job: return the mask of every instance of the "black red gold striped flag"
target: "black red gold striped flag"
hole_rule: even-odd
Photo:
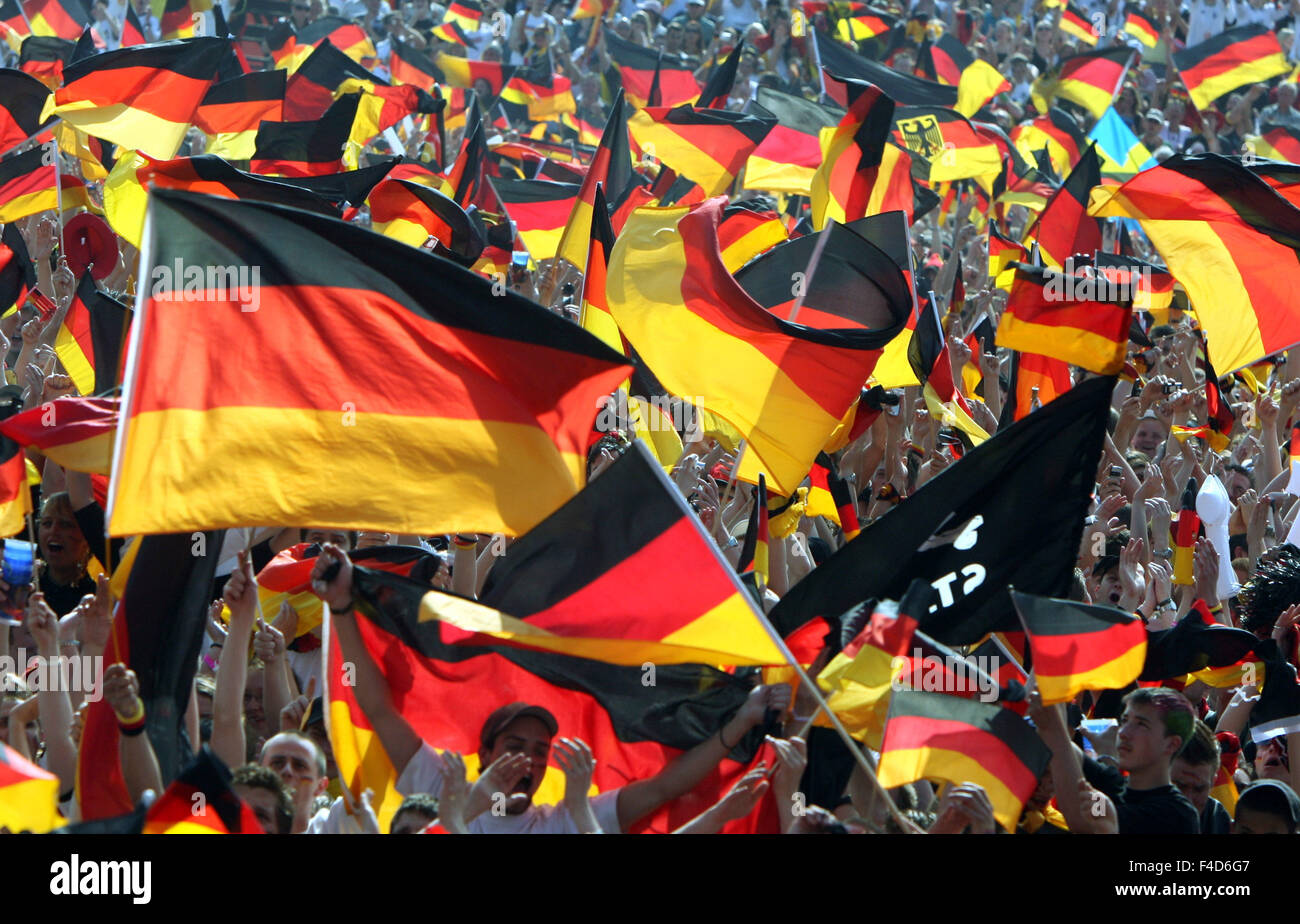
[[[40,81],[18,69],[0,69],[0,154],[7,153],[16,146],[32,137],[49,125],[51,120],[41,120],[41,114],[46,100],[51,91]]]
[[[1153,631],[1149,635],[1146,658],[1140,680],[1146,682],[1159,682],[1192,674],[1225,668],[1248,661],[1261,641],[1245,629],[1231,628],[1216,621],[1202,600],[1197,599],[1189,610],[1172,628]]]
[[[54,349],[80,395],[104,394],[117,386],[120,380],[119,364],[133,312],[126,306],[97,289],[91,274],[87,270],[82,277],[55,339]]]
[[[1049,405],[970,450],[942,476],[926,483],[907,500],[909,517],[883,516],[791,588],[769,615],[778,631],[785,633],[818,614],[843,612],[867,598],[899,599],[916,577],[933,584],[939,591],[938,609],[921,617],[921,629],[945,645],[976,644],[987,632],[1020,630],[1007,596],[1007,586],[1047,596],[1065,596],[1073,577],[1083,519],[1089,509],[1109,411],[1113,380],[1102,377],[1086,380]]]
[[[720,109],[725,108],[735,82],[740,57],[744,50],[745,44],[743,36],[721,64],[714,67],[707,77],[705,86],[695,104],[697,108],[709,108]]]
[[[439,749],[451,749],[465,756],[468,770],[476,769],[480,727],[496,709],[513,699],[544,707],[555,717],[560,735],[579,737],[601,756],[592,779],[602,793],[653,776],[682,752],[707,739],[741,705],[753,681],[699,664],[657,664],[654,685],[642,685],[643,667],[616,665],[570,655],[497,645],[450,644],[442,638],[447,626],[422,617],[424,599],[455,600],[429,590],[429,585],[359,567],[352,582],[357,602],[356,628],[365,651],[344,651],[346,659],[369,658],[391,685],[403,685],[402,715],[419,738]],[[646,819],[628,819],[630,830],[670,831],[712,804],[743,771],[761,744],[761,731],[755,730],[697,788]],[[563,795],[563,776],[557,768],[549,768],[532,799],[537,803],[559,802]],[[352,739],[351,719],[360,710],[349,710],[333,699],[331,740]],[[610,624],[603,608],[587,609],[569,625],[576,636]],[[355,738],[371,755],[382,748],[363,713]],[[491,830],[491,819],[474,825],[470,830]],[[356,786],[374,785],[360,773]],[[377,759],[365,769],[384,772]]]
[[[989,264],[989,274],[995,286],[1009,291],[1014,277],[1014,268],[1009,264],[1023,260],[1026,252],[1023,247],[1005,237],[997,228],[995,223],[990,223],[988,244]]]
[[[604,32],[605,47],[613,65],[618,71],[628,101],[638,110],[650,104],[651,90],[657,73],[660,97],[657,106],[672,107],[696,100],[702,90],[692,74],[694,69],[675,56],[662,55],[655,51],[622,38],[611,29],[606,28]]]
[[[832,14],[835,18],[835,33],[841,40],[855,44],[884,35],[888,35],[898,23],[897,17],[884,11],[861,4],[829,4],[834,7],[849,7],[840,15]]]
[[[1125,44],[1072,56],[1062,60],[1056,69],[1043,75],[1034,83],[1034,104],[1040,112],[1047,112],[1052,98],[1059,97],[1080,106],[1099,119],[1112,104],[1136,51]]]
[[[1261,127],[1260,134],[1247,140],[1246,148],[1256,156],[1279,161],[1294,163],[1300,162],[1300,131],[1290,127],[1265,124]]]
[[[851,79],[876,86],[898,105],[955,107],[958,99],[958,88],[896,71],[883,63],[865,58],[819,31],[814,31],[813,36],[818,57],[825,74],[838,80],[824,80],[825,93],[840,105],[847,107],[850,102],[840,81]]]
[[[740,474],[765,472],[776,493],[788,497],[798,487],[834,429],[857,398],[883,347],[902,327],[906,316],[885,314],[869,327],[815,330],[777,317],[755,302],[724,267],[717,235],[725,201],[719,197],[694,207],[637,211],[632,215],[615,245],[608,281],[609,308],[620,330],[671,394],[703,396],[702,407],[726,420],[748,440]]]
[[[493,97],[499,96],[517,69],[497,62],[470,60],[440,52],[434,60],[435,67],[444,75],[447,86],[474,89],[479,80],[486,82]],[[408,63],[419,62],[412,56],[407,59]]]
[[[1034,675],[1045,705],[1069,702],[1081,692],[1120,689],[1135,681],[1142,671],[1147,652],[1147,633],[1143,622],[1135,616],[1112,608],[1025,594],[1012,589],[1011,597],[1028,636],[1033,659]]]
[[[0,237],[0,313],[7,313],[13,306],[21,306],[25,301],[28,293],[37,287],[37,277],[35,268],[17,224],[7,222]]]
[[[1209,109],[1216,99],[1242,86],[1267,81],[1274,77],[1289,73],[1291,69],[1276,34],[1260,22],[1226,30],[1198,44],[1173,53],[1172,59],[1194,105],[1201,110]]]
[[[376,82],[377,78],[346,55],[327,40],[315,47],[308,58],[302,63],[288,80],[284,94],[283,118],[266,121],[307,121],[320,118],[335,100],[335,93],[349,78],[365,81]]]
[[[588,250],[585,264],[579,321],[580,325],[612,349],[626,355],[627,350],[618,327],[610,313],[606,294],[608,267],[614,244],[614,233],[611,226],[602,186],[597,184],[591,211]]]
[[[328,200],[313,191],[310,178],[296,178],[293,185],[238,170],[220,158],[210,155],[164,161],[151,160],[141,155],[119,160],[105,185],[104,196],[105,214],[114,231],[137,248],[142,245],[149,188],[183,189],[231,199],[253,199],[278,203],[322,214],[338,216],[339,210]],[[363,201],[365,193],[354,196],[339,196],[349,201]],[[340,181],[327,177],[332,184]]]
[[[21,0],[33,36],[42,37],[56,37],[72,41],[78,40],[90,23],[89,17],[84,5],[78,0]]]
[[[943,325],[933,291],[919,301],[913,335],[908,345],[908,359],[918,380],[922,384],[925,403],[935,420],[960,430],[976,445],[988,439],[989,435],[971,416],[971,408],[959,387],[960,383],[952,366]]]
[[[196,22],[202,14],[211,10],[213,5],[211,0],[151,0],[152,13],[158,19],[160,39],[164,41],[178,39],[190,38],[203,33],[196,27]]]
[[[391,49],[389,67],[391,79],[396,84],[411,84],[431,92],[436,84],[446,80],[444,73],[421,51],[414,48],[394,35],[391,39]]]
[[[582,487],[588,438],[600,396],[610,393],[630,371],[624,359],[572,324],[510,292],[494,297],[489,282],[453,263],[334,220],[276,206],[156,189],[152,201],[152,236],[145,243],[149,272],[181,264],[227,268],[195,294],[182,278],[153,284],[134,324],[108,517],[113,535],[152,532],[156,523],[193,530],[201,524],[292,522],[419,533],[476,532],[521,534]],[[227,354],[230,338],[251,324],[257,348],[239,352],[243,369],[200,361],[201,349]],[[372,465],[387,471],[398,487],[379,500],[363,482],[342,475]],[[287,357],[307,349],[325,375],[308,381],[292,373]],[[234,446],[229,421],[236,418],[259,428],[266,439]],[[155,456],[161,445],[178,449],[173,478],[159,476]],[[367,366],[346,346],[357,336],[372,344],[375,363]],[[306,435],[321,448],[309,458],[274,449],[298,444]],[[249,406],[248,382],[259,382],[257,406]],[[237,473],[243,487],[232,493],[229,479]]]
[[[1125,17],[1123,25],[1123,32],[1135,38],[1144,46],[1148,48],[1154,48],[1158,45],[1162,35],[1162,30],[1157,21],[1145,14],[1139,6],[1132,4],[1126,4],[1124,9]]]
[[[1085,12],[1078,7],[1072,2],[1066,2],[1061,11],[1058,27],[1062,32],[1089,46],[1097,46],[1099,37],[1098,30]]]
[[[0,827],[14,833],[46,833],[62,825],[63,819],[58,809],[60,783],[58,777],[24,758],[4,742],[0,742]]]
[[[1132,300],[1128,293],[1089,267],[1079,267],[1077,273],[1071,260],[1063,272],[1020,264],[998,327],[996,345],[1020,351],[1041,354],[1102,374],[1113,375],[1122,369],[1126,358],[1131,320]]]
[[[176,779],[189,755],[188,745],[182,746],[181,727],[193,689],[193,680],[213,595],[213,582],[225,531],[141,536],[121,599],[117,603],[105,655],[106,663],[123,663],[136,673],[146,713],[146,728],[165,785]],[[88,705],[78,756],[76,795],[83,820],[109,818],[132,810],[121,769],[118,749],[120,736],[118,722],[106,698]]]
[[[843,113],[811,101],[761,85],[757,91],[754,104],[775,120],[775,124],[749,157],[745,166],[745,188],[809,196],[813,175],[822,161],[820,129],[836,127]]]
[[[373,81],[348,78],[334,92],[336,98],[355,92],[361,93],[349,138],[349,150],[354,152],[363,148],[375,137],[410,116],[435,114],[445,108],[445,102],[437,99],[418,87],[408,85],[395,87]]]
[[[23,217],[56,208],[58,196],[58,178],[54,159],[53,144],[32,148],[20,154],[12,154],[0,160],[0,220],[7,224]]]
[[[230,770],[212,752],[210,747],[204,746],[194,760],[149,807],[141,834],[264,834],[263,829],[253,811],[231,788]]]
[[[533,260],[539,262],[553,258],[557,253],[567,221],[577,206],[580,187],[576,185],[539,180],[514,180],[491,178],[489,181],[507,215],[515,224],[516,232],[523,241]]]
[[[274,69],[269,71],[253,72],[212,86],[195,115],[194,125],[209,136],[206,153],[233,160],[249,160],[254,153],[257,129],[262,121],[283,121],[287,80],[286,71]]]
[[[1196,541],[1202,534],[1202,524],[1196,509],[1197,484],[1195,479],[1190,479],[1181,496],[1180,507],[1174,523],[1172,539],[1173,555],[1172,561],[1173,575],[1172,582],[1177,585],[1192,585],[1194,581],[1194,549]]]
[[[931,185],[996,174],[1002,169],[1003,155],[998,145],[977,132],[969,120],[954,111],[937,107],[895,107],[892,136],[896,142],[913,154],[913,159],[928,163],[928,181]]]
[[[877,773],[881,785],[890,789],[923,779],[940,780],[953,784],[976,783],[984,789],[993,807],[994,817],[1005,830],[1014,832],[1026,801],[1033,795],[1052,755],[1035,730],[1024,719],[999,705],[982,703],[954,696],[903,689],[892,693]]]
[[[1058,107],[1052,107],[1047,113],[1032,120],[1018,124],[1010,132],[1011,139],[1024,157],[1031,157],[1034,151],[1046,148],[1057,176],[1067,176],[1081,157],[1088,145],[1086,136],[1072,116]]]
[[[566,223],[556,250],[556,256],[585,271],[589,232],[593,225],[593,211],[597,185],[607,191],[606,200],[620,201],[631,183],[633,174],[624,103],[624,93],[620,92],[612,105],[597,149],[582,181],[573,210]]]
[[[445,23],[456,23],[464,29],[472,32],[478,30],[480,21],[484,14],[484,10],[478,0],[452,0],[447,6],[443,21]]]
[[[1015,352],[1011,360],[1009,386],[1001,426],[1022,419],[1038,407],[1046,405],[1071,389],[1073,384],[1068,362],[1034,353]]]
[[[1186,289],[1208,341],[1211,360],[1217,370],[1235,371],[1300,342],[1300,311],[1293,310],[1291,295],[1300,284],[1300,210],[1238,161],[1214,155],[1177,156],[1139,174],[1121,186],[1096,190],[1088,214],[1100,217],[1123,217],[1137,219],[1174,277]]]
[[[831,81],[844,87],[853,96],[848,111],[833,131],[822,135],[822,161],[811,181],[812,225],[819,230],[830,220],[847,223],[871,214],[896,209],[897,186],[905,184],[910,193],[910,157],[888,142],[895,110],[894,102],[877,87],[855,80]]]
[[[1084,154],[1060,188],[1055,191],[1034,223],[1025,233],[1025,242],[1037,241],[1044,264],[1059,269],[1066,266],[1066,261],[1076,254],[1090,255],[1102,247],[1101,222],[1089,216],[1089,196],[1093,188],[1101,184],[1101,162],[1094,143]]]
[[[719,195],[730,188],[750,155],[775,123],[775,119],[714,109],[700,109],[690,106],[673,107],[648,107],[637,112],[628,119],[628,129],[633,140],[643,152],[653,152],[653,156],[680,175],[689,177],[702,187],[706,196]]]
[[[113,443],[118,421],[119,398],[64,396],[16,415],[0,422],[0,432],[23,446],[32,446],[66,470],[106,475],[110,472]]]
[[[368,198],[371,214],[372,230],[414,247],[423,247],[430,236],[437,241],[434,252],[471,267],[482,253],[484,241],[467,213],[449,197],[424,185],[403,179],[384,179],[372,189]]]
[[[71,63],[75,42],[59,38],[43,36],[29,36],[22,41],[19,60],[19,69],[39,80],[53,91],[62,84],[64,67]]]
[[[30,28],[19,0],[0,0],[0,26],[4,27],[5,39],[13,51],[18,52],[23,37],[31,34]]]
[[[262,121],[256,134],[254,154],[249,163],[251,173],[289,177],[308,177],[339,173],[343,168],[343,149],[350,137],[362,94],[353,92],[334,101],[322,116],[308,120],[278,122]]]
[[[7,537],[14,536],[27,527],[26,517],[31,511],[31,492],[28,487],[25,454],[18,442],[4,435],[0,440],[0,536]],[[8,420],[21,412],[23,408],[21,390],[16,386],[6,386],[0,389],[0,421]]]
[[[789,239],[789,233],[777,213],[769,208],[766,200],[740,200],[732,203],[725,208],[719,228],[719,240],[724,264],[732,274],[767,250]]]
[[[952,86],[958,86],[963,72],[974,63],[974,56],[951,32],[945,32],[936,40],[926,39],[917,53],[916,75],[928,80]]]
[[[64,70],[64,83],[46,103],[42,117],[58,116],[78,129],[127,148],[165,159],[175,156],[196,113],[213,82],[218,65],[230,47],[229,39],[196,38],[112,51],[68,65]]]
[[[147,40],[135,9],[133,5],[128,4],[122,27],[120,39],[120,47],[126,47],[148,44]]]
[[[299,31],[296,38],[298,45],[318,46],[326,40],[354,61],[360,64],[376,57],[376,50],[365,30],[359,24],[341,16],[325,16],[316,19]]]
[[[1099,273],[1113,283],[1126,285],[1133,294],[1134,310],[1150,312],[1168,308],[1172,302],[1175,279],[1166,267],[1129,256],[1114,255],[1099,251],[1094,255],[1095,265]]]

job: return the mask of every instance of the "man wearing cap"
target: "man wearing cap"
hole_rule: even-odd
[[[790,706],[791,692],[787,684],[756,686],[736,714],[715,734],[671,762],[651,778],[633,781],[591,799],[588,813],[586,795],[594,762],[587,744],[578,739],[562,738],[555,746],[556,761],[566,773],[567,790],[563,805],[539,806],[532,802],[545,774],[559,726],[552,712],[540,706],[517,701],[501,706],[480,727],[479,765],[486,768],[471,792],[464,818],[470,833],[577,833],[598,828],[602,833],[626,832],[631,826],[701,783],[751,729],[763,722],[769,708],[783,714]],[[367,653],[352,608],[352,564],[336,547],[326,545],[312,574],[313,588],[330,604],[343,658],[355,666],[357,701],[399,774],[396,788],[405,796],[424,791],[438,798],[444,782],[444,762],[432,746],[421,739],[394,706],[385,678]],[[321,577],[336,562],[338,573],[327,583]]]
[[[1164,115],[1159,108],[1152,108],[1146,113],[1143,124],[1143,131],[1140,137],[1140,142],[1150,152],[1154,152],[1163,142],[1163,134],[1166,122]]]
[[[702,43],[706,47],[713,39],[715,32],[715,24],[712,19],[704,15],[706,8],[705,0],[687,0],[685,12],[678,15],[672,20],[672,24],[679,24],[684,27],[690,23],[698,23],[701,28]]]

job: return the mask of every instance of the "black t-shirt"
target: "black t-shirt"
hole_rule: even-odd
[[[1083,763],[1084,776],[1090,784],[1111,798],[1117,808],[1120,834],[1200,834],[1201,823],[1195,808],[1177,788],[1171,785],[1145,790],[1129,789],[1122,774],[1118,769],[1103,765],[1085,756]]]
[[[1200,829],[1202,834],[1211,835],[1225,835],[1230,834],[1231,818],[1226,810],[1218,800],[1210,798],[1200,816]]]

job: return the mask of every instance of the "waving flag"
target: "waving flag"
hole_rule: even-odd
[[[1107,48],[1069,57],[1061,61],[1056,69],[1041,76],[1034,86],[1034,104],[1041,111],[1047,111],[1052,98],[1059,97],[1079,105],[1099,119],[1112,103],[1122,83],[1135,51],[1126,45],[1113,48]]]
[[[41,129],[49,125],[50,121],[41,119],[41,114],[50,90],[40,81],[21,71],[13,69],[0,69],[0,154],[5,153],[37,134]]]
[[[248,160],[255,151],[256,132],[262,121],[283,121],[287,76],[283,69],[250,73],[212,86],[195,115],[194,125],[210,137],[206,153],[234,160]]]
[[[998,327],[997,346],[1048,356],[1101,374],[1116,375],[1123,367],[1127,353],[1131,316],[1132,295],[1113,286],[1106,277],[1093,271],[1086,275],[1057,272],[1046,268],[1020,265]]]
[[[1113,608],[1035,596],[1011,590],[1011,598],[1024,625],[1032,653],[1034,674],[1045,704],[1069,702],[1082,691],[1122,689],[1136,680],[1142,671],[1147,651],[1147,633],[1143,621]]]
[[[35,407],[0,422],[0,433],[21,445],[34,447],[66,470],[109,475],[113,445],[118,422],[119,400],[115,398],[90,398],[65,395],[45,405]]]
[[[1226,30],[1198,44],[1173,53],[1172,60],[1187,89],[1194,105],[1201,111],[1212,107],[1214,100],[1240,87],[1269,80],[1274,77],[1289,73],[1291,69],[1275,32],[1262,24],[1257,23]]]
[[[26,832],[44,834],[64,823],[58,808],[60,782],[55,775],[31,763],[7,745],[0,741],[0,827],[14,833]]]
[[[745,188],[808,196],[811,192],[812,178],[822,160],[820,133],[822,129],[835,127],[844,114],[814,102],[760,85],[757,91],[754,112],[771,116],[776,122],[746,161],[744,177]]]
[[[654,151],[654,156],[680,175],[689,177],[702,187],[706,196],[718,195],[729,189],[751,154],[775,124],[774,119],[713,109],[698,109],[691,106],[680,106],[676,108],[648,107],[637,112],[628,121],[628,130],[641,151]]]

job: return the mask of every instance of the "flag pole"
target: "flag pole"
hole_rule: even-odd
[[[53,140],[48,143],[53,146],[53,163],[56,181],[56,207],[59,233],[60,261],[66,261],[66,250],[64,238],[63,208],[62,204],[60,163],[59,152],[57,140]]]
[[[322,647],[321,654],[323,671],[321,675],[322,703],[322,712],[327,736],[331,742],[335,741],[332,726],[329,690],[330,686],[329,675],[332,654],[333,640],[331,607],[322,599]],[[340,788],[348,815],[356,816],[356,803],[347,781],[340,779]]]

